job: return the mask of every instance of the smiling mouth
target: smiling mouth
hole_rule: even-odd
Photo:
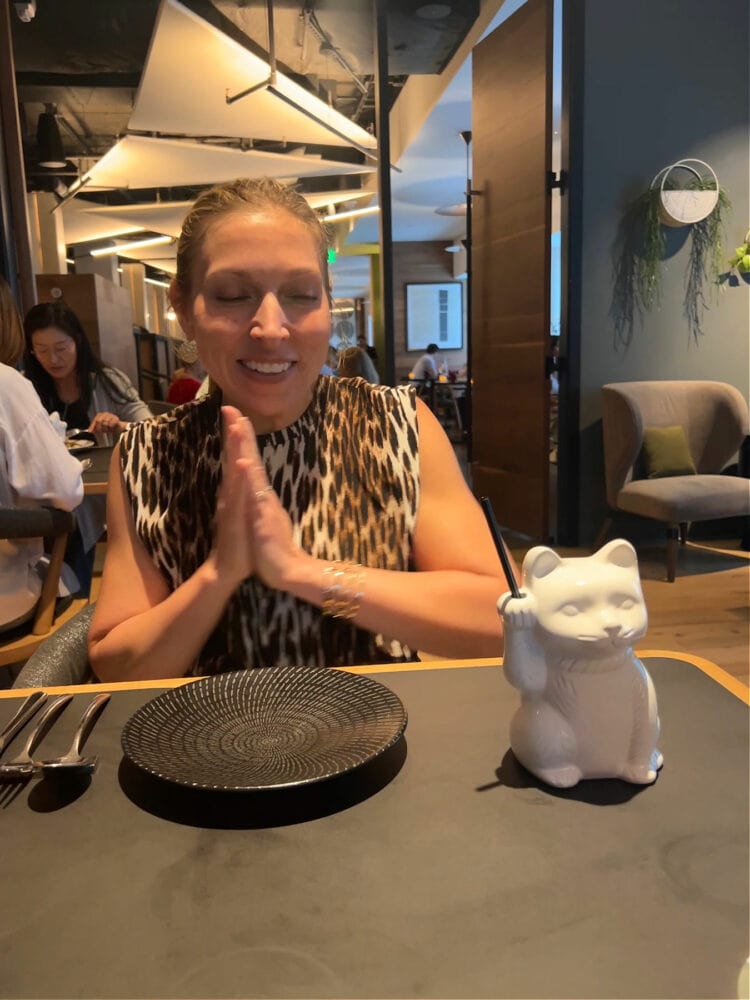
[[[250,360],[249,361],[241,360],[238,363],[244,368],[251,371],[263,374],[282,374],[291,368],[292,362],[262,362]]]

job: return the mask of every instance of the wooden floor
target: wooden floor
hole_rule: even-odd
[[[690,543],[680,548],[676,581],[671,583],[666,582],[664,546],[637,546],[642,584],[649,617],[649,632],[639,644],[641,648],[683,651],[709,660],[750,686],[750,553],[741,550],[736,540]],[[520,567],[526,548],[510,540],[510,548]],[[587,555],[589,550],[556,548],[561,556]]]

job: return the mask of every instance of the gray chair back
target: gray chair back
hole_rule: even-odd
[[[13,688],[29,688],[86,683],[93,678],[88,659],[88,634],[95,604],[89,604],[40,644],[34,653],[30,656],[13,683]]]

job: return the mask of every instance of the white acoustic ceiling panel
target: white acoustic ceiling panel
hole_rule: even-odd
[[[102,225],[105,220],[110,220],[118,232],[132,232],[138,230],[154,231],[177,238],[180,233],[184,219],[192,205],[193,201],[163,202],[151,202],[116,206],[90,204],[83,208],[85,204],[79,200],[76,204],[90,216],[95,216]],[[336,190],[326,192],[304,193],[305,199],[312,208],[318,209],[366,197],[371,198],[373,192],[354,190]]]
[[[144,227],[131,219],[106,217],[97,217],[86,211],[84,207],[85,203],[75,200],[67,201],[61,210],[63,215],[63,224],[66,244],[73,244],[98,239],[103,239],[138,232]]]
[[[311,156],[292,154],[287,155],[240,149],[189,141],[129,135],[123,138],[96,163],[82,180],[89,189],[137,189],[211,184],[240,177],[270,176],[279,179],[366,173],[372,172],[374,167],[341,163]]]
[[[86,209],[86,215],[100,219],[106,219],[132,225],[139,230],[151,231],[177,238],[180,233],[184,219],[192,205],[193,201],[180,201],[176,202],[153,202],[122,205],[89,205]]]
[[[162,0],[147,59],[129,126],[130,130],[168,133],[197,137],[221,136],[329,145],[352,145],[372,155],[377,145],[373,136],[281,73],[277,73],[272,88],[263,86],[270,76],[270,65],[176,1]],[[225,99],[260,84],[258,90],[230,104]]]

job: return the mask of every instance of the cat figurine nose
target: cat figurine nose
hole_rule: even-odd
[[[647,671],[633,653],[632,645],[646,633],[647,619],[634,548],[626,541],[617,538],[589,557],[563,558],[546,546],[533,547],[526,555],[523,566],[524,599],[501,600],[497,605],[505,624],[504,676],[521,693],[521,702],[510,723],[510,746],[517,760],[539,779],[554,787],[571,787],[581,779],[617,778],[640,785],[653,783],[664,760],[657,746],[660,730],[655,691]],[[575,616],[560,611],[569,607],[576,609]]]

